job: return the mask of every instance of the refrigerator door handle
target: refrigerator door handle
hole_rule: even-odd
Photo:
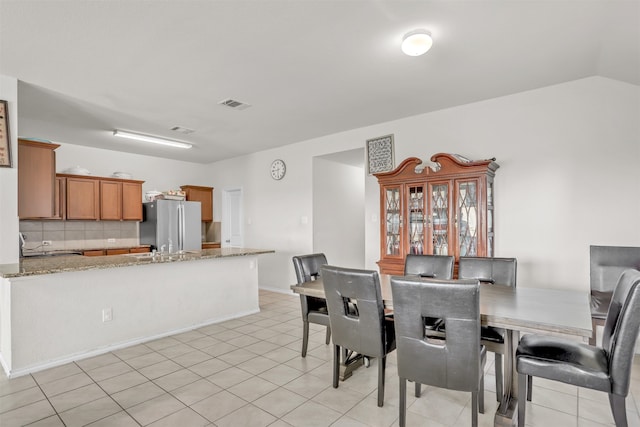
[[[184,232],[185,234],[184,225],[185,221],[184,220],[184,206],[181,202],[178,206],[178,247],[179,253],[182,253],[184,249]]]

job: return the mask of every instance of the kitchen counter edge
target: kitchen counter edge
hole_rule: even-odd
[[[200,260],[239,256],[244,256],[275,253],[275,250],[265,249],[235,248],[222,248],[218,249],[208,249],[180,254],[173,254],[172,256],[138,257],[127,255],[117,255],[93,257],[79,256],[61,256],[48,258],[28,259],[22,259],[17,263],[0,265],[0,278],[12,278],[37,275],[43,275],[64,272],[82,271],[100,269],[115,268],[140,265],[195,261]]]

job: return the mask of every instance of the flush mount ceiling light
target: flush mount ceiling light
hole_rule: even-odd
[[[433,41],[429,32],[422,29],[418,29],[405,34],[401,46],[402,51],[407,55],[412,56],[419,56],[427,52],[431,48]]]
[[[182,142],[164,138],[156,137],[148,135],[135,133],[119,130],[114,130],[113,135],[119,137],[131,139],[135,140],[163,145],[180,148],[187,149],[191,148],[192,144]]]

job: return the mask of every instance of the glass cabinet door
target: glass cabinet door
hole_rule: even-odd
[[[384,187],[385,225],[385,236],[386,242],[384,251],[386,255],[392,255],[401,256],[401,188],[399,187]]]
[[[449,255],[449,239],[450,233],[449,229],[450,207],[449,182],[435,183],[429,185],[429,196],[430,216],[432,250],[429,254],[442,255]]]
[[[456,218],[457,240],[457,251],[459,256],[478,256],[478,238],[479,228],[478,219],[479,215],[478,190],[478,184],[477,180],[464,181],[460,180],[456,182],[457,213]]]
[[[411,185],[406,188],[407,203],[406,201],[407,210],[408,226],[407,228],[409,245],[408,253],[421,255],[425,253],[425,208],[424,185]]]

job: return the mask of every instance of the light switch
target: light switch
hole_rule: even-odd
[[[301,224],[308,224],[308,217],[306,216],[302,216],[301,219]]]

